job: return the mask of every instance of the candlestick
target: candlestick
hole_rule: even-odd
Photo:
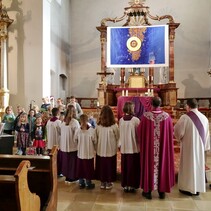
[[[124,90],[122,90],[122,96],[124,96]]]
[[[126,90],[126,96],[128,96],[128,90]]]

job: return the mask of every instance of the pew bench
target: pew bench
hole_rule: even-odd
[[[14,175],[0,175],[0,210],[3,211],[8,211],[6,210],[15,211],[30,211],[28,210],[39,211],[40,209],[40,197],[35,194],[30,192],[28,185],[27,175],[28,173],[28,169],[30,165],[30,161],[24,160],[19,165]]]
[[[51,153],[47,156],[38,156],[28,155],[24,156],[20,155],[0,155],[0,175],[14,175],[15,172],[19,164],[22,160],[29,160],[31,164],[28,170],[28,184],[30,191],[37,194],[40,198],[41,203],[40,210],[52,211],[57,210],[58,189],[57,184],[57,157],[58,147],[54,146],[51,151]]]

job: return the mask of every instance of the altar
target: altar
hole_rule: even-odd
[[[101,71],[97,73],[101,78],[98,89],[98,101],[100,106],[107,105],[116,106],[119,100],[117,99],[121,96],[136,96],[143,97],[150,92],[150,96],[158,95],[162,100],[162,106],[176,106],[177,100],[177,91],[176,84],[174,80],[174,47],[175,31],[181,23],[175,23],[174,18],[170,15],[165,14],[161,16],[150,14],[149,7],[144,5],[143,1],[129,1],[130,6],[124,8],[123,16],[114,18],[106,17],[101,20],[101,25],[96,27],[100,33],[101,53]],[[110,28],[107,24],[110,22],[116,23],[124,20],[127,21],[120,27],[116,27],[119,31],[115,32],[115,23]],[[156,33],[151,33],[149,32],[153,26],[155,31],[158,27],[163,32],[161,37],[160,33],[156,38]],[[150,23],[150,21],[160,21],[163,20],[167,20],[167,23],[160,26]],[[121,34],[120,39],[116,38],[117,34]],[[123,43],[118,43],[121,39]],[[163,61],[159,60],[162,56]],[[110,41],[114,38],[113,43]],[[110,76],[112,79],[107,80]],[[156,79],[160,77],[160,81]],[[128,78],[128,73],[131,76]]]
[[[152,97],[147,97],[149,96],[143,97],[145,96],[140,97],[136,96],[121,96],[119,97],[118,98],[117,107],[117,111],[118,121],[123,115],[123,109],[125,102],[129,101],[133,102],[135,107],[134,108],[134,115],[139,118],[141,118],[141,117],[145,111],[150,111],[151,109],[151,101]]]

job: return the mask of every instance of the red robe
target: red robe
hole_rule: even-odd
[[[160,192],[170,192],[171,187],[175,184],[174,159],[173,134],[173,126],[171,117],[165,112],[160,110],[161,109],[157,109],[150,112],[145,112],[142,117],[140,124],[137,130],[140,143],[140,162],[141,170],[140,183],[140,187],[146,192],[154,190],[158,190]]]

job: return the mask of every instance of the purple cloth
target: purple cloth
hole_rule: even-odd
[[[132,98],[132,102],[133,102],[135,106],[134,109],[134,113],[136,117],[141,118],[141,117],[145,111],[145,109],[142,103],[139,98],[140,97],[134,97]]]
[[[95,173],[94,168],[94,158],[90,159],[79,159],[78,157],[77,162],[77,167],[76,174],[77,178],[82,178],[88,180],[93,180],[94,178]]]
[[[174,158],[173,133],[173,126],[171,118],[167,113],[158,110],[155,112],[147,112],[142,116],[140,124],[137,129],[137,133],[140,144],[140,162],[141,170],[140,183],[140,187],[146,192],[151,191],[155,189],[155,176],[157,176],[157,180],[158,182],[157,187],[158,191],[163,192],[170,192],[171,187],[173,187],[175,183]],[[155,173],[155,169],[159,170]],[[158,161],[156,164],[156,159]]]
[[[101,157],[97,155],[96,156],[96,169],[95,171],[96,175],[96,179],[101,181],[102,182],[112,182],[116,181],[117,167],[117,157],[116,155],[111,157]]]
[[[192,111],[188,112],[187,114],[191,119],[196,127],[202,140],[204,147],[205,145],[205,133],[204,128],[198,116]]]
[[[151,109],[151,97],[140,97],[124,96],[120,96],[119,98],[118,96],[117,109],[118,115],[118,119],[119,119],[124,116],[123,109],[125,102],[129,101],[134,102],[135,106],[135,116],[139,117],[140,119],[144,111],[150,111]]]
[[[73,180],[77,180],[78,179],[76,175],[77,156],[77,151],[73,152],[66,152],[60,151],[59,155],[59,159],[60,159],[59,163],[61,166],[60,165],[59,170],[62,171],[58,173],[62,173],[66,178]]]
[[[140,181],[140,153],[135,153],[133,154],[121,154],[121,183],[122,187],[124,187],[129,186],[137,189],[138,187],[139,189]]]

